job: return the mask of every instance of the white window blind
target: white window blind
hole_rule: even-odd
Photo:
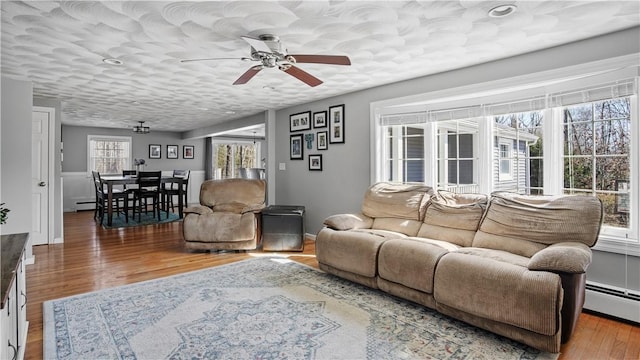
[[[550,94],[548,97],[548,107],[554,107],[565,106],[616,98],[634,95],[635,79],[627,79],[598,86]]]

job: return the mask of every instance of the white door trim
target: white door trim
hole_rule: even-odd
[[[48,224],[47,244],[54,244],[55,222],[55,190],[56,186],[55,177],[55,112],[55,108],[37,106],[33,106],[33,111],[49,113],[49,126],[48,131],[49,135],[48,162],[48,177],[47,181],[48,187],[48,209],[47,211],[49,219]]]

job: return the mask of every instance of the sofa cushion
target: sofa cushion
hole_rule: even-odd
[[[264,205],[266,184],[265,180],[251,179],[245,179],[233,178],[235,179],[212,180],[208,180],[202,183],[200,190],[200,203],[205,206],[219,209],[240,213],[245,207],[250,206],[254,207],[260,205]]]
[[[435,269],[439,259],[448,252],[448,248],[455,245],[440,241],[432,241],[427,239],[417,238],[407,238],[403,239],[391,239],[382,244],[379,255],[378,266],[378,270],[380,278],[417,290],[428,293],[433,293],[433,280]]]
[[[352,273],[369,278],[375,277],[377,273],[377,266],[379,247],[395,233],[372,230],[360,230],[340,231],[324,227],[319,232],[316,237],[316,257],[318,262],[343,271]]]
[[[434,297],[436,302],[478,317],[511,325],[540,334],[552,336],[560,330],[559,316],[562,305],[563,292],[559,275],[550,272],[538,271],[531,271],[524,267],[489,257],[463,253],[461,248],[461,252],[449,252],[441,258],[436,268],[434,280]]]
[[[550,244],[561,242],[580,242],[592,247],[596,242],[602,221],[602,206],[600,201],[597,197],[572,195],[562,196],[535,196],[501,192],[493,194],[487,210],[473,241],[472,246],[503,250],[530,257]]]
[[[370,217],[375,218],[381,217],[407,219],[422,221],[430,197],[433,193],[433,189],[423,184],[406,184],[382,182],[372,185],[365,194],[362,206],[362,213]]]
[[[432,196],[431,201],[426,210],[424,221],[417,234],[420,237],[444,240],[462,246],[471,246],[474,237],[487,205],[488,201],[488,196],[481,194],[459,194],[443,191],[439,191],[436,195]]]
[[[256,235],[256,226],[257,220],[253,213],[238,214],[227,212],[213,212],[202,215],[195,213],[186,213],[183,222],[183,231],[184,237],[190,241],[207,243],[224,242],[240,242],[254,239]]]
[[[371,229],[384,230],[400,233],[410,236],[415,236],[420,228],[422,223],[418,220],[414,220],[394,218],[388,218],[385,217],[381,218],[375,218],[372,224]]]

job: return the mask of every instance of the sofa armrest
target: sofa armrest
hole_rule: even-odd
[[[192,206],[188,207],[183,211],[185,214],[192,213],[200,215],[213,214],[213,210],[210,208],[206,206],[200,205],[194,205],[196,206]]]
[[[370,229],[373,223],[373,218],[367,216],[360,213],[358,214],[339,214],[331,216],[325,219],[324,225],[330,228],[337,230],[366,229]]]
[[[546,271],[570,273],[576,274],[585,272],[592,259],[592,251],[587,245],[577,242],[561,242],[549,246],[533,255],[529,261],[528,266],[528,270],[542,270]]]

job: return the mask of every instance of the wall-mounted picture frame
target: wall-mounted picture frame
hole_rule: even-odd
[[[298,113],[296,114],[290,115],[290,132],[301,131],[311,129],[311,114],[310,110],[305,112]]]
[[[340,105],[332,106],[329,109],[329,143],[345,143],[345,108],[344,103]]]
[[[161,157],[161,145],[159,144],[150,144],[149,147],[149,158],[152,159],[160,159]]]
[[[192,145],[183,145],[183,159],[194,159],[194,146]]]
[[[311,155],[310,153],[309,158],[309,171],[322,171],[322,155],[320,154],[315,154]]]
[[[327,111],[321,111],[319,112],[314,112],[313,115],[313,128],[322,128],[327,127]]]
[[[303,136],[302,134],[299,134],[295,135],[291,135],[290,138],[290,159],[293,160],[302,160],[304,156],[304,151]]]
[[[317,132],[317,137],[316,141],[317,145],[317,150],[327,150],[328,148],[328,131],[323,131],[321,132]]]
[[[167,145],[167,151],[166,153],[167,159],[178,159],[179,157],[179,149],[178,145]]]

